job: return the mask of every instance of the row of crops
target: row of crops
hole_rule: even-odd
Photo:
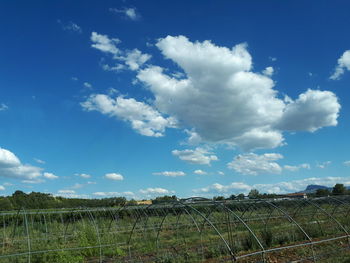
[[[350,197],[346,196],[295,200],[251,200],[220,202],[193,199],[146,206],[128,206],[112,208],[87,208],[48,210],[20,210],[0,213],[0,262],[109,262],[316,262],[350,262]]]

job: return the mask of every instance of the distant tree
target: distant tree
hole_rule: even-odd
[[[265,193],[261,194],[260,193],[259,198],[265,199],[269,199],[277,197],[276,196],[276,194],[272,194]]]
[[[327,189],[317,189],[315,193],[316,196],[326,196],[330,195],[330,191]]]
[[[12,195],[12,200],[13,204],[17,209],[23,207],[27,207],[27,199],[28,195],[25,193],[19,190],[16,190]]]
[[[235,198],[237,197],[233,194],[232,194],[229,196],[230,197],[226,199],[231,200],[237,199]]]
[[[7,197],[0,197],[0,211],[5,210],[12,210],[13,208],[13,206],[9,198]]]
[[[337,184],[333,187],[332,194],[335,195],[341,195],[346,193],[347,191],[347,190],[344,185],[345,184]]]
[[[215,201],[222,201],[226,199],[222,196],[214,196],[213,199]]]
[[[243,193],[239,193],[241,194],[238,194],[237,198],[241,200],[245,198],[245,195]]]
[[[248,197],[251,199],[255,199],[260,197],[260,194],[258,190],[257,189],[253,189],[249,192]]]
[[[154,203],[154,204],[163,202],[176,201],[177,199],[178,198],[174,195],[172,196],[164,195],[166,196],[156,197],[153,201],[152,199],[152,203]]]

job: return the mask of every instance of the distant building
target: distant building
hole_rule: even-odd
[[[293,198],[297,199],[298,198],[302,199],[306,199],[307,197],[306,193],[292,193],[290,194],[286,194],[285,196],[289,198]]]
[[[140,201],[136,201],[137,205],[151,205],[152,204],[152,200],[144,200]]]

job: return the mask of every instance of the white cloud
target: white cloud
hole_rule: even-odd
[[[63,30],[66,31],[70,31],[78,33],[82,33],[82,30],[80,26],[73,22],[72,21],[65,23],[60,20],[57,20],[57,22],[61,25]]]
[[[125,180],[124,179],[124,178],[121,174],[115,173],[107,173],[106,175],[105,173],[105,178],[112,180],[119,181]]]
[[[231,49],[214,45],[211,41],[197,42],[191,42],[184,36],[173,37],[169,36],[159,40],[156,45],[165,57],[173,61],[182,69],[187,77],[178,79],[170,74],[165,74],[166,70],[157,66],[150,66],[138,71],[137,78],[148,87],[155,97],[154,104],[160,112],[176,117],[182,126],[189,129],[205,142],[226,143],[239,146],[245,150],[261,148],[274,148],[283,144],[283,131],[313,131],[326,126],[337,126],[337,119],[340,106],[334,93],[327,91],[309,90],[299,96],[298,100],[286,102],[278,97],[278,93],[274,88],[275,82],[268,76],[252,72],[252,59],[245,44],[236,45]]]
[[[271,57],[270,55],[269,60],[270,60],[274,62],[278,60],[277,59],[276,57]]]
[[[192,190],[196,193],[207,193],[211,192],[218,193],[223,193],[231,191],[239,191],[248,192],[251,188],[252,187],[242,182],[234,182],[226,186],[218,183],[215,183],[207,187]]]
[[[8,150],[1,148],[0,149],[0,176],[3,177],[22,179],[29,180],[37,179],[42,176],[42,168],[29,165],[22,164],[21,162],[15,154]]]
[[[274,161],[284,158],[281,154],[275,153],[267,153],[259,155],[252,153],[247,153],[249,154],[244,154],[236,156],[233,161],[227,164],[228,168],[232,169],[239,173],[247,175],[271,174],[278,174],[282,172],[282,168],[279,164]]]
[[[94,184],[98,184],[96,182],[92,181],[88,181],[87,184],[89,185]]]
[[[288,165],[284,165],[283,169],[285,170],[294,172],[295,171],[299,171],[301,169],[309,169],[311,168],[309,164],[305,163],[303,164],[301,164],[296,166]]]
[[[84,184],[76,183],[74,185],[69,188],[74,189],[79,189],[84,187]]]
[[[318,164],[315,166],[321,169],[325,169],[327,167],[331,164],[331,161],[325,161],[325,162]]]
[[[125,57],[121,59],[124,60],[125,60],[125,64],[132,70],[137,70],[148,61],[151,57],[151,55],[147,54],[143,54],[140,50],[136,49],[133,50],[129,51],[127,51]]]
[[[120,51],[117,47],[116,45],[121,42],[119,39],[115,38],[110,38],[106,35],[99,34],[95,32],[92,32],[91,39],[91,40],[93,43],[91,46],[94,48],[106,53],[110,53],[114,55],[116,55],[120,53]]]
[[[91,89],[92,88],[92,84],[88,83],[89,82],[84,82],[83,84],[85,88]]]
[[[97,111],[103,114],[118,118],[131,123],[132,128],[144,136],[159,137],[163,136],[166,127],[175,127],[176,123],[175,119],[170,117],[166,118],[161,115],[158,111],[154,109],[149,105],[131,98],[130,99],[119,96],[114,99],[108,95],[100,94],[92,94],[86,101],[81,104],[84,109],[88,111]]]
[[[267,76],[272,76],[274,72],[274,68],[270,66],[271,67],[267,67],[263,70],[263,74]]]
[[[61,194],[73,194],[76,192],[73,190],[58,190],[58,193]]]
[[[75,175],[85,179],[91,178],[91,175],[83,173],[81,174],[75,174]]]
[[[0,191],[4,191],[5,189],[5,187],[1,185],[0,186]]]
[[[99,34],[95,32],[92,32],[91,37],[91,41],[93,42],[92,47],[97,49],[103,52],[112,54],[112,58],[118,62],[116,65],[112,66],[102,63],[102,68],[107,71],[120,71],[124,69],[128,68],[133,71],[138,70],[152,57],[151,55],[142,53],[139,49],[127,50],[120,50],[117,46],[121,41],[116,38],[111,38],[107,35]],[[124,62],[126,64],[120,64]]]
[[[329,187],[333,186],[337,183],[342,183],[347,186],[350,186],[350,179],[347,177],[331,177],[319,178],[313,177],[299,180],[295,180],[287,182],[286,181],[282,182],[265,184],[255,184],[249,185],[242,182],[234,182],[230,184],[226,185],[222,185],[218,183],[213,184],[199,189],[193,189],[193,192],[198,193],[224,194],[228,195],[233,193],[237,194],[242,192],[246,194],[252,189],[256,189],[263,193],[271,193],[282,194],[295,192],[299,191],[303,191],[309,185],[321,185]]]
[[[161,172],[153,173],[153,175],[161,175],[169,177],[175,177],[184,176],[187,174],[182,171],[163,171],[165,172]]]
[[[93,194],[94,196],[105,197],[122,196],[127,196],[131,197],[135,195],[134,193],[130,191],[125,191],[127,192],[94,192]]]
[[[349,161],[345,161],[342,163],[346,166],[349,166],[350,168],[350,160]]]
[[[45,182],[44,180],[39,178],[34,178],[36,179],[29,179],[20,181],[25,184],[37,184]]]
[[[157,137],[162,136],[165,128],[182,127],[189,135],[189,142],[194,144],[199,142],[222,143],[237,146],[246,151],[261,149],[275,148],[284,144],[283,131],[306,131],[313,132],[321,128],[329,126],[336,126],[340,108],[337,96],[330,91],[308,90],[300,95],[296,100],[279,98],[278,92],[275,88],[275,83],[271,78],[273,71],[273,67],[267,67],[262,74],[253,72],[252,58],[245,44],[239,44],[230,49],[218,46],[209,41],[199,42],[191,42],[188,38],[181,36],[174,37],[170,36],[158,40],[156,45],[166,59],[170,59],[179,66],[180,70],[173,71],[157,66],[145,64],[152,57],[136,49],[129,51],[121,50],[116,46],[121,40],[93,32],[91,36],[93,47],[112,55],[118,62],[115,66],[103,65],[104,70],[119,70],[128,68],[137,72],[137,80],[148,87],[154,97],[152,107],[146,103],[120,97],[114,99],[103,94],[91,95],[87,102],[81,103],[86,110],[97,110],[106,114],[116,116],[126,121],[130,121],[134,129],[143,135]],[[129,118],[122,114],[118,113],[118,99],[122,102],[128,100],[129,104],[138,104],[138,108],[148,108],[147,112],[156,117],[156,129],[151,125],[148,117],[139,119]],[[101,101],[116,107],[106,112],[101,106]],[[175,119],[179,121],[177,125],[173,124]],[[170,116],[166,119],[163,115]]]
[[[194,173],[198,175],[205,175],[208,173],[200,169],[197,170],[195,170]]]
[[[115,66],[111,66],[107,64],[103,64],[102,67],[103,70],[108,71],[113,71],[118,72],[124,69],[125,69],[125,65],[121,64],[116,64]]]
[[[35,162],[39,163],[40,164],[45,164],[45,161],[42,160],[37,158],[33,158]]]
[[[346,70],[350,71],[350,50],[346,50],[338,60],[338,63],[336,67],[335,68],[334,72],[330,77],[330,79],[335,80],[339,80],[341,76],[345,73],[345,69]]]
[[[159,194],[168,194],[172,192],[168,190],[163,188],[157,187],[156,188],[152,188],[142,189],[139,190],[140,193],[149,195],[150,193],[150,195]]]
[[[87,199],[85,198],[89,198],[91,197],[85,194],[75,194],[77,193],[73,190],[70,190],[64,189],[62,190],[58,190],[57,194],[54,196],[62,196],[66,198],[82,198]]]
[[[92,195],[103,197],[110,196],[116,196],[120,193],[116,192],[94,192]]]
[[[218,171],[218,174],[221,175],[225,175],[225,173],[221,171]]]
[[[6,104],[2,103],[0,105],[0,111],[4,111],[8,109],[8,106]]]
[[[116,8],[110,8],[109,10],[112,12],[116,13],[120,13],[122,14],[127,18],[131,20],[136,21],[140,19],[140,16],[137,11],[136,8],[129,7],[129,8],[118,9]]]
[[[13,186],[13,184],[8,182],[3,183],[4,186]]]
[[[287,103],[282,117],[277,125],[276,125],[279,129],[291,131],[308,131],[313,132],[325,126],[336,126],[340,108],[340,105],[335,94],[329,91],[312,90],[308,89],[305,93],[300,94],[297,100]]]
[[[288,165],[280,166],[277,162],[278,160],[283,159],[283,155],[276,153],[267,153],[259,155],[252,153],[242,154],[235,157],[232,162],[227,164],[228,168],[232,169],[239,173],[247,175],[273,174],[280,174],[284,170],[292,172],[300,171],[298,170],[302,169],[309,169],[311,168],[309,164],[305,163],[298,165]]]
[[[183,150],[173,150],[172,153],[173,155],[178,157],[182,160],[192,164],[210,165],[211,161],[216,161],[218,160],[217,156],[213,154],[207,150],[199,147],[194,150],[187,149]]]
[[[50,179],[51,180],[56,179],[59,177],[57,176],[52,173],[45,172],[43,175],[46,179]]]

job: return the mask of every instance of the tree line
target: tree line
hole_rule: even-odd
[[[90,207],[114,207],[128,205],[137,205],[136,200],[128,200],[124,197],[116,197],[97,199],[68,198],[62,197],[56,197],[48,193],[32,192],[28,194],[18,190],[10,196],[4,197],[0,197],[0,210],[14,210],[23,208],[28,209],[40,209],[63,208]],[[238,200],[247,198],[252,199],[268,199],[282,197],[285,195],[261,193],[256,189],[252,189],[246,197],[243,193],[236,195],[233,194],[228,197],[220,196],[214,196],[213,201],[234,200]],[[318,189],[313,193],[308,193],[308,197],[319,197],[333,195],[343,195],[350,194],[350,191],[342,184],[337,184],[331,189],[326,188]],[[157,197],[151,201],[154,204],[178,200],[178,199],[175,195],[171,196],[165,196]]]
[[[21,191],[17,190],[10,196],[4,197],[0,197],[0,210],[11,210],[24,208],[27,209],[43,209],[58,208],[93,207],[105,207],[122,206],[128,203],[133,204],[137,203],[133,200],[129,201],[124,197],[117,197],[98,199],[67,198],[63,197],[56,197],[52,195],[47,193],[33,192],[27,194]]]

